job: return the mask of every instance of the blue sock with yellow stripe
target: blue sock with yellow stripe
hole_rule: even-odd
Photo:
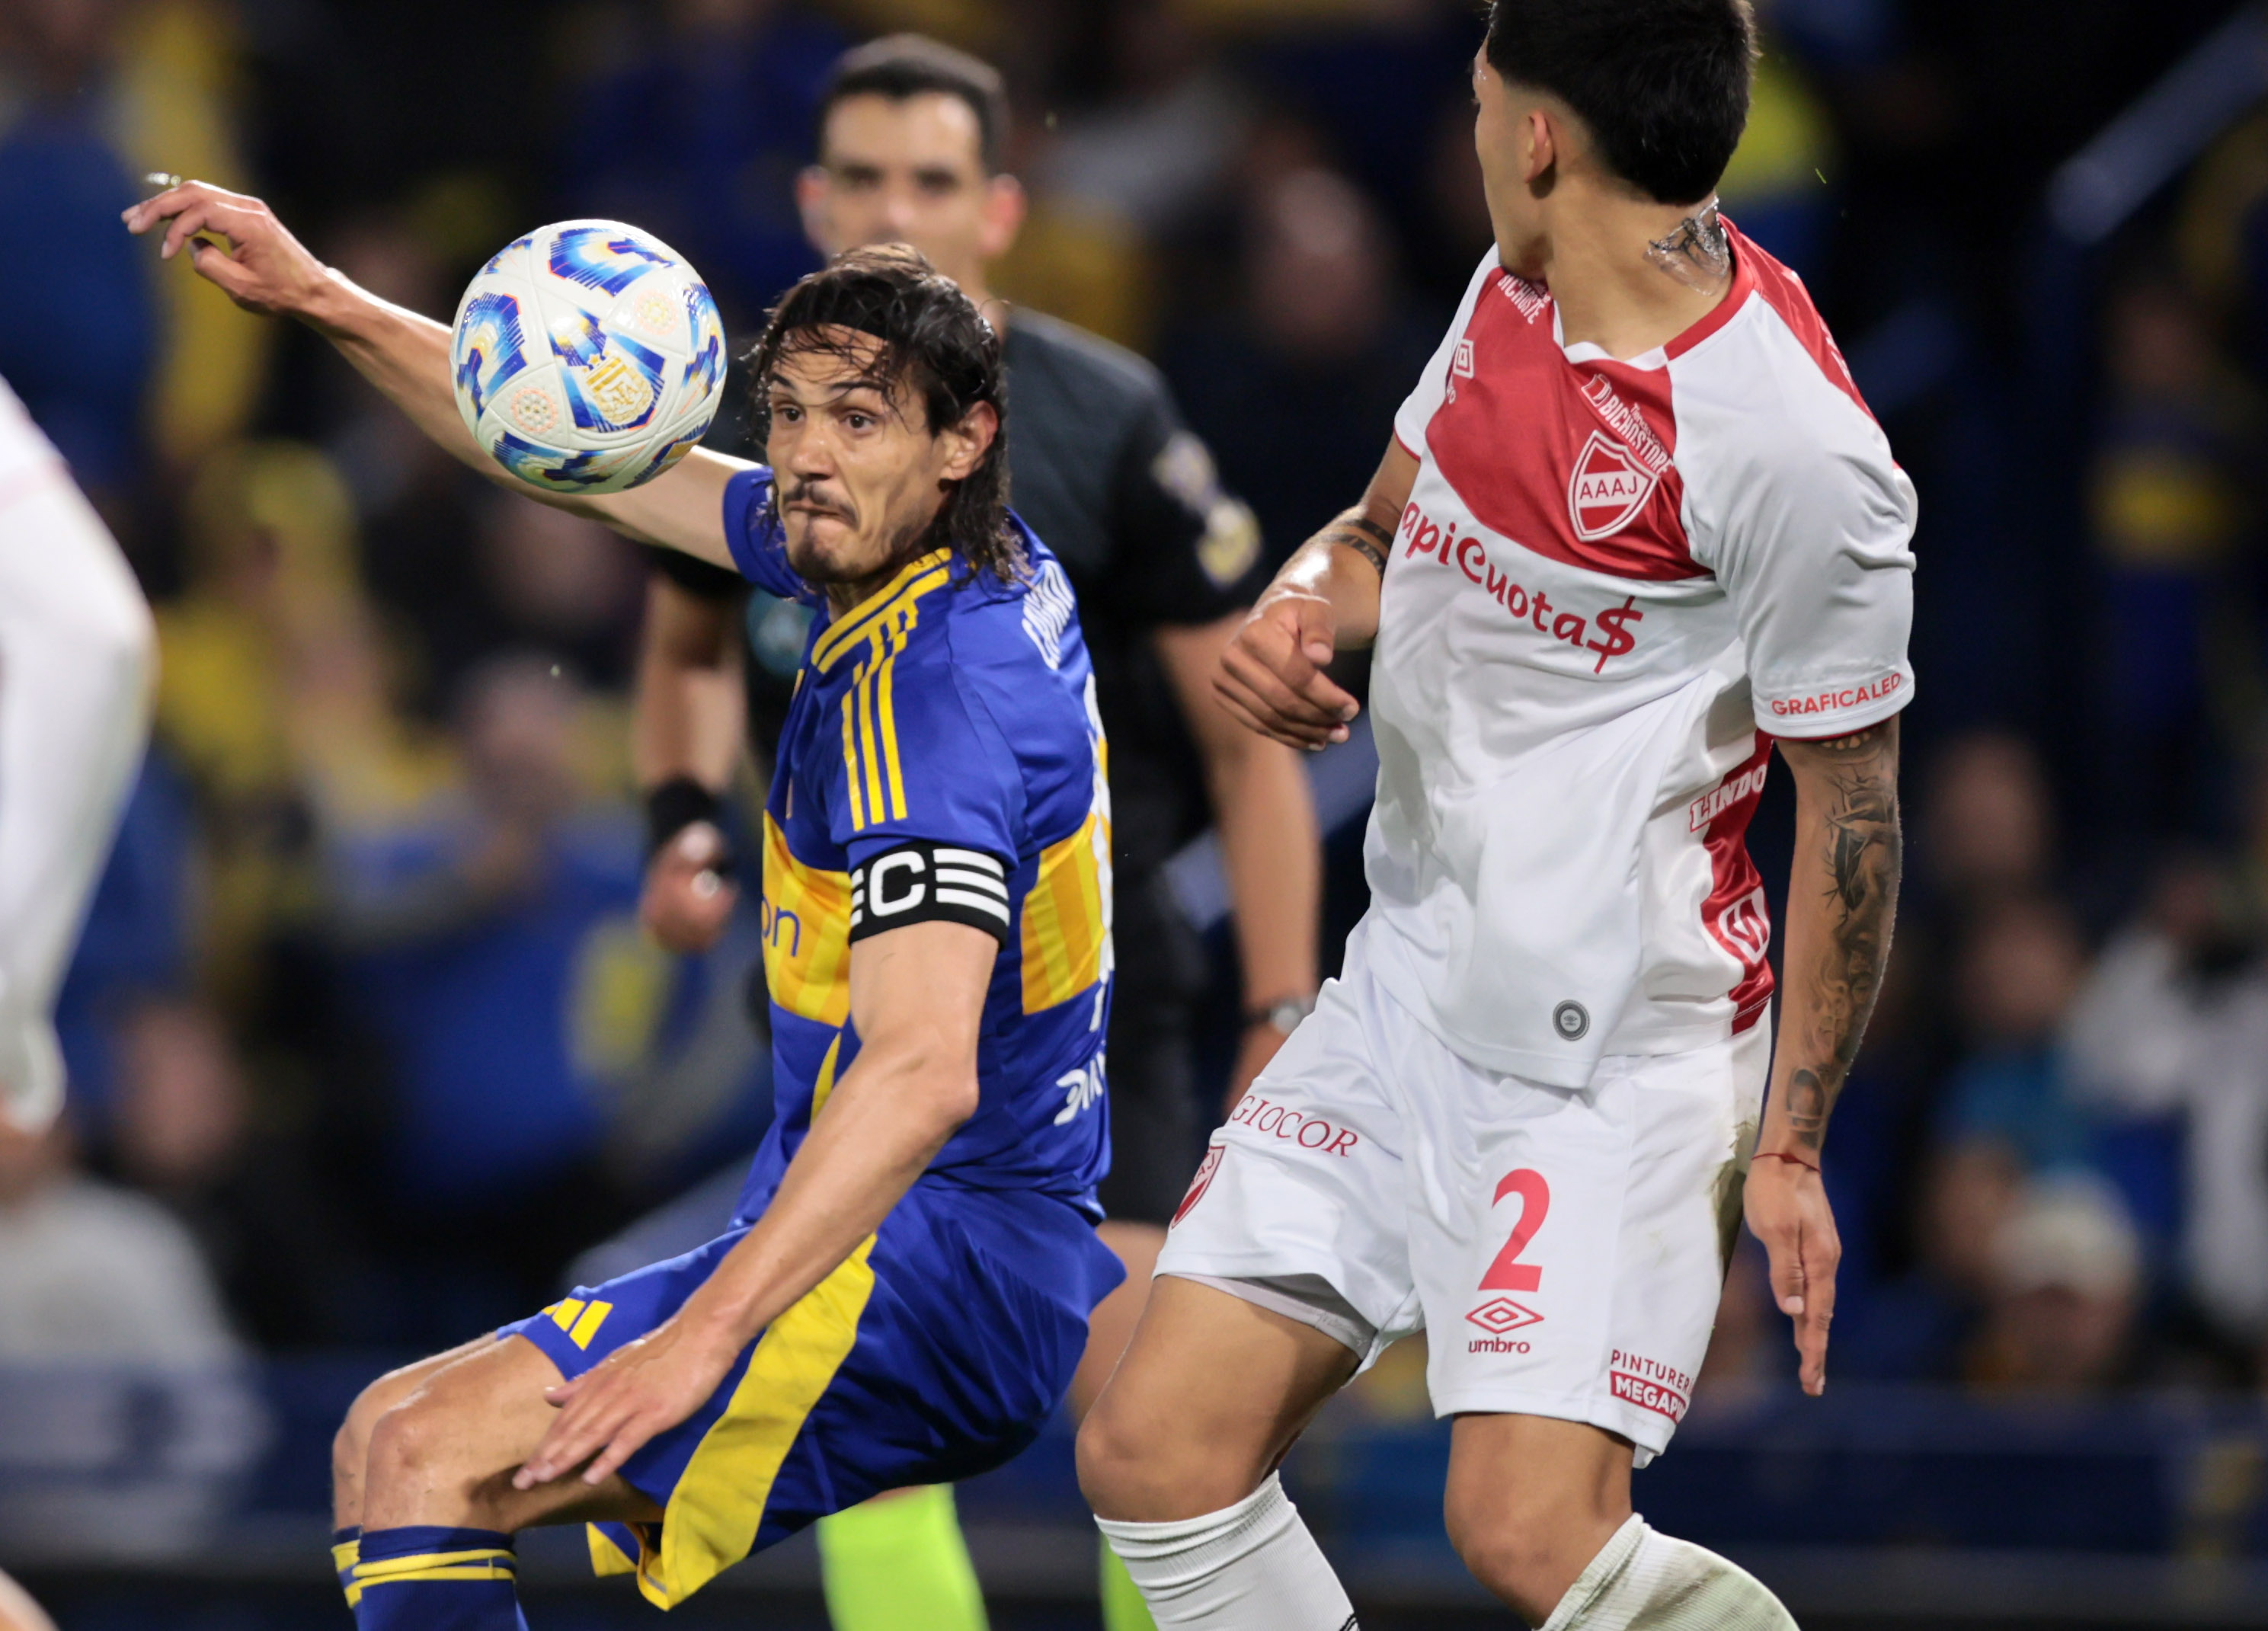
[[[527,1631],[516,1596],[516,1561],[510,1537],[499,1532],[420,1525],[364,1532],[354,1571],[358,1631]]]
[[[359,1526],[348,1526],[335,1530],[331,1551],[335,1570],[349,1608],[352,1611],[359,1599],[359,1590],[353,1576],[359,1560],[359,1543],[362,1532]]]

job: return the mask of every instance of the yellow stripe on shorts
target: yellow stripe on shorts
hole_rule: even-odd
[[[649,1548],[639,1561],[638,1586],[647,1599],[665,1610],[683,1600],[724,1569],[747,1557],[754,1546],[775,1480],[798,1436],[853,1347],[875,1277],[868,1260],[876,1238],[870,1234],[837,1268],[767,1327],[723,1415],[706,1432],[666,1502],[658,1555]]]

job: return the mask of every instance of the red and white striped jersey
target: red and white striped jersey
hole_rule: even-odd
[[[1627,361],[1564,339],[1552,296],[1484,259],[1441,345],[1396,417],[1396,436],[1421,464],[1385,576],[1370,699],[1381,773],[1367,841],[1369,959],[1391,991],[1474,1063],[1550,1084],[1582,1085],[1602,1054],[1679,1051],[1747,1026],[1768,1004],[1770,922],[1744,833],[1762,790],[1771,736],[1823,738],[1885,719],[1907,702],[1915,496],[1799,279],[1728,225],[1735,268],[1730,292],[1709,314],[1668,345]]]

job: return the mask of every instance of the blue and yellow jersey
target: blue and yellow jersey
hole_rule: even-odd
[[[1110,824],[1104,737],[1073,598],[1056,558],[1019,522],[1031,571],[1007,584],[939,550],[910,562],[880,590],[840,617],[814,616],[762,816],[762,930],[773,1038],[776,1117],[740,1202],[741,1218],[759,1212],[860,1045],[850,1004],[850,959],[853,942],[901,923],[941,917],[985,929],[1002,942],[983,1015],[978,1053],[979,1108],[934,1159],[924,1179],[1055,1194],[1087,1209],[1109,1159],[1103,1051],[1112,981]],[[818,604],[789,564],[770,498],[770,473],[759,467],[729,483],[724,519],[733,557],[744,575],[771,593]]]

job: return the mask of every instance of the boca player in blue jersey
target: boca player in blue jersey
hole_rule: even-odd
[[[507,1329],[380,1379],[356,1404],[335,1448],[338,1563],[362,1627],[519,1627],[512,1536],[534,1524],[587,1521],[599,1567],[635,1572],[647,1598],[669,1607],[749,1554],[885,1489],[968,1478],[1022,1450],[1057,1404],[1083,1352],[1089,1312],[1124,1273],[1094,1232],[1108,1147],[1101,1060],[1110,994],[1108,810],[1103,738],[1073,600],[1055,558],[1005,508],[1000,343],[964,295],[909,248],[845,253],[784,298],[753,356],[770,467],[697,452],[646,488],[563,503],[635,537],[735,567],[766,590],[814,605],[815,616],[763,818],[763,904],[778,1112],[727,1232],[702,1249],[577,1294]],[[229,243],[188,248],[197,270],[247,306],[308,321],[449,452],[510,486],[465,433],[453,400],[445,327],[372,298],[320,266],[258,202],[190,183],[128,212],[134,231],[166,226],[168,255],[210,230]]]

